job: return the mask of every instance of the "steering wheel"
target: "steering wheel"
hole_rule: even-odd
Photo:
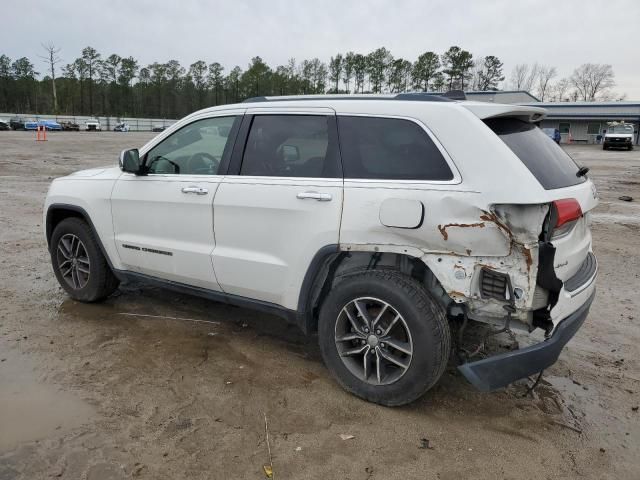
[[[168,173],[179,174],[180,172],[180,166],[176,163],[162,156],[156,156],[158,157],[154,157],[148,167],[150,173],[163,174]],[[172,172],[156,171],[151,171],[152,167],[158,162],[160,162],[162,161],[166,162],[174,167],[174,171]]]
[[[189,174],[216,174],[219,168],[220,162],[220,158],[205,152],[200,152],[192,155],[187,162],[187,169]]]

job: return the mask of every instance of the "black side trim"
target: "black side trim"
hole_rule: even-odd
[[[339,253],[339,244],[331,244],[323,247],[315,254],[308,268],[302,283],[298,303],[297,322],[301,329],[307,334],[313,332],[313,298],[314,288],[317,279],[325,266],[325,262],[333,255]]]
[[[550,294],[549,300],[552,308],[557,303],[558,295],[562,288],[563,283],[556,275],[554,266],[556,249],[550,242],[539,241],[539,263],[537,275],[537,284],[545,289],[549,290]]]
[[[239,296],[188,285],[143,274],[119,270],[117,273],[118,278],[124,279],[128,281],[135,281],[148,284],[186,294],[193,295],[208,299],[214,301],[265,312],[279,316],[292,323],[297,323],[297,319],[296,312],[275,304]]]
[[[218,175],[226,175],[229,168],[231,157],[234,150],[240,128],[244,118],[244,115],[237,115],[234,121],[230,132],[228,136],[228,140],[225,146],[218,170]]]
[[[91,229],[98,243],[98,245],[109,266],[114,274],[119,278],[108,255],[91,219],[88,213],[81,207],[75,205],[65,204],[53,204],[48,207],[46,218],[46,223],[45,227],[47,244],[48,249],[50,250],[50,241],[53,230],[52,219],[55,211],[72,211],[80,214],[80,215],[87,223]]]
[[[478,389],[485,392],[492,391],[506,386],[514,381],[542,371],[556,362],[563,348],[575,334],[585,320],[595,296],[595,290],[590,298],[575,312],[564,319],[558,324],[551,338],[546,341],[518,350],[497,355],[474,362],[464,364],[458,367],[461,372],[472,385]]]
[[[241,167],[242,159],[250,128],[254,115],[249,114],[245,114],[242,119],[234,144],[226,174],[229,175],[238,175]]]
[[[597,263],[595,255],[590,251],[587,256],[576,273],[564,283],[565,291],[572,292],[583,286],[586,283],[593,277],[597,269]]]

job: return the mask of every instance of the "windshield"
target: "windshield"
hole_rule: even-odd
[[[561,188],[579,184],[587,179],[583,176],[577,176],[579,167],[568,154],[541,130],[536,125],[513,118],[497,118],[485,120],[487,124],[526,166],[546,190]]]
[[[609,126],[608,133],[623,134],[632,134],[633,132],[633,126],[628,124],[623,124],[625,125],[619,125]]]

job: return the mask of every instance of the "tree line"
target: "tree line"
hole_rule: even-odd
[[[0,55],[0,111],[8,112],[177,118],[204,107],[237,102],[256,96],[336,93],[346,94],[359,93],[442,92],[449,90],[497,90],[505,79],[502,61],[496,56],[474,57],[472,53],[454,45],[441,54],[431,51],[424,52],[413,61],[394,57],[388,49],[381,47],[367,54],[351,52],[335,54],[326,63],[317,58],[298,61],[292,57],[286,64],[271,67],[259,56],[253,57],[245,69],[237,66],[228,71],[218,62],[209,63],[199,60],[186,67],[176,60],[142,66],[135,58],[113,54],[106,56],[89,46],[83,49],[80,56],[67,65],[61,61],[59,48],[52,44],[43,45],[42,64],[46,67],[41,75],[29,58],[24,57],[13,60],[6,55]],[[560,82],[553,84],[556,68],[536,65],[516,65],[509,81],[512,88],[543,92],[540,98],[555,96],[562,99],[571,94],[588,99],[596,99],[613,86],[613,72],[610,65],[594,66],[602,69],[589,68],[581,82],[572,74],[565,89],[560,93]],[[605,76],[593,87],[593,77],[596,70]]]
[[[596,101],[623,100],[626,95],[617,94],[611,90],[615,85],[613,69],[611,65],[586,63],[575,69],[570,76],[556,80],[557,76],[557,67],[535,64],[518,64],[513,68],[509,82],[509,87],[515,90],[524,90],[533,94],[541,101]]]

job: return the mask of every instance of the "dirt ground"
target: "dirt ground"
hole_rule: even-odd
[[[50,179],[84,168],[115,163],[120,149],[144,144],[153,133],[50,133],[48,142],[36,143],[31,132],[0,132],[0,480],[51,478],[101,480],[137,477],[152,479],[264,479],[263,465],[270,463],[264,430],[266,414],[276,479],[465,479],[567,479],[571,478],[640,479],[640,313],[640,152],[604,151],[594,146],[571,146],[566,149],[590,170],[602,200],[593,217],[594,247],[600,266],[597,297],[587,322],[563,352],[558,363],[547,371],[533,397],[523,398],[526,381],[489,395],[476,392],[451,365],[435,389],[411,406],[392,409],[366,403],[341,390],[322,365],[316,338],[307,338],[279,318],[143,286],[126,286],[102,304],[86,305],[69,300],[54,279],[42,231],[42,205]],[[619,195],[631,195],[633,202],[619,201]],[[340,434],[355,436],[343,441]]]

